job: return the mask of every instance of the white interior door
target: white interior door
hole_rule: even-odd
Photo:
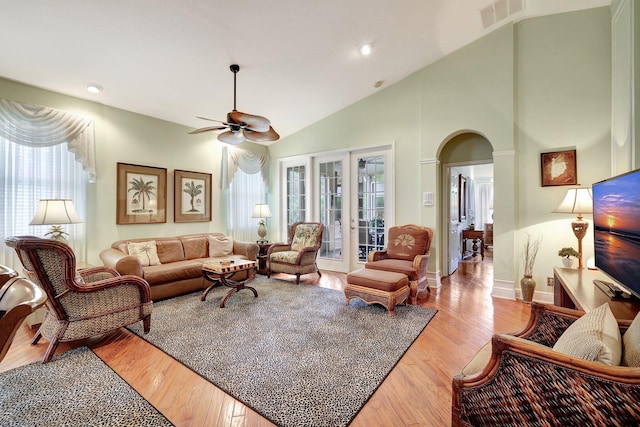
[[[318,268],[344,272],[349,271],[350,255],[349,250],[349,234],[344,232],[349,228],[344,226],[349,223],[350,184],[349,157],[348,153],[341,153],[314,158],[314,220],[324,223],[323,242],[317,258]]]
[[[353,152],[351,158],[352,181],[350,231],[352,256],[350,266],[351,271],[362,267],[371,251],[385,249],[389,226],[394,225],[394,210],[395,202],[394,195],[393,164],[392,151],[390,147],[384,149]]]

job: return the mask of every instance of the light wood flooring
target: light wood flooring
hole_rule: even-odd
[[[352,422],[350,426],[449,426],[451,417],[451,382],[453,377],[491,337],[494,332],[510,332],[518,330],[524,326],[529,316],[530,306],[520,302],[490,297],[493,269],[490,250],[484,262],[476,257],[461,263],[457,271],[443,280],[440,288],[420,296],[418,305],[438,309],[437,314]],[[145,398],[177,426],[273,426],[270,422],[159,350],[125,329],[101,337],[59,346],[58,353],[82,345],[87,345]],[[35,331],[24,324],[19,331],[9,352],[0,365],[0,372],[41,359],[47,346],[47,341],[43,338],[38,345],[32,346],[29,342]],[[327,271],[319,281],[316,274],[302,277],[304,283],[342,290],[346,275]],[[294,276],[278,275],[282,279],[295,280]]]

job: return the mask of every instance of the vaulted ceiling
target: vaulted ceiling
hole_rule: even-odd
[[[202,116],[224,120],[233,106],[233,74],[228,70],[231,63],[239,64],[237,100],[238,110],[268,117],[281,136],[287,136],[407,76],[512,20],[608,5],[610,0],[415,0],[267,0],[116,0],[102,1],[0,0],[0,76],[9,79],[196,128],[209,124],[195,117]],[[87,83],[97,83],[105,89],[98,95],[86,92]],[[358,50],[363,43],[373,43],[373,52],[368,56],[361,56]],[[508,8],[522,9],[509,16]],[[498,19],[492,26],[486,19]]]

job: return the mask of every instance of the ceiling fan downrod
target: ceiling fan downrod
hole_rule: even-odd
[[[237,111],[236,106],[236,80],[237,72],[238,74],[240,68],[239,65],[235,64],[233,64],[230,66],[230,70],[233,72],[234,76],[234,100],[233,111]]]

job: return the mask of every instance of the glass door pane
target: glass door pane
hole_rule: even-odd
[[[307,196],[306,191],[307,177],[305,165],[290,166],[286,168],[286,225],[287,241],[290,225],[296,222],[305,221],[307,208],[306,203]]]
[[[328,259],[342,260],[342,228],[341,224],[342,216],[342,160],[319,163],[319,218],[325,227],[323,235],[323,242],[318,256]]]
[[[366,262],[368,254],[374,250],[380,250],[385,249],[385,155],[375,155],[358,157],[358,172],[357,197],[358,203],[357,212],[358,226],[357,224],[358,262]]]

